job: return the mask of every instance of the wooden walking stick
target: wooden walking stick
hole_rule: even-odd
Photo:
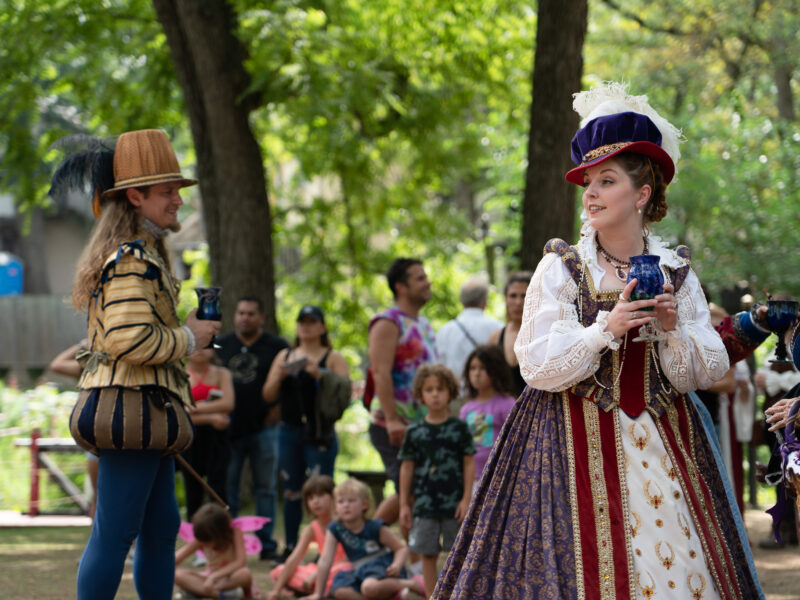
[[[180,454],[176,454],[175,457],[178,462],[184,470],[194,477],[213,498],[227,510],[230,511],[229,505],[223,500],[193,468]]]

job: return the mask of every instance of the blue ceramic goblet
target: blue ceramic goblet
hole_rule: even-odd
[[[767,305],[767,322],[770,330],[776,334],[778,338],[776,345],[775,353],[776,357],[769,362],[784,362],[789,363],[794,362],[787,355],[787,349],[785,341],[785,333],[793,324],[797,318],[798,310],[798,302],[791,300],[768,300]]]
[[[195,291],[198,297],[198,306],[196,316],[198,320],[206,320],[221,321],[222,317],[220,302],[221,287],[196,287]],[[218,348],[213,339],[207,348]]]
[[[659,255],[645,255],[630,256],[631,267],[629,271],[627,281],[636,278],[637,283],[630,297],[631,301],[650,299],[663,292],[664,278],[659,265]],[[648,323],[642,326],[639,331],[639,336],[632,341],[657,341],[662,338]],[[654,307],[647,307],[639,310],[646,311],[652,311]]]

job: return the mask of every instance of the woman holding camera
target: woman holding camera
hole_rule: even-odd
[[[297,318],[296,338],[293,346],[280,354],[273,362],[262,392],[265,401],[269,404],[279,402],[281,406],[281,426],[279,440],[279,471],[283,482],[286,547],[285,556],[289,555],[297,542],[299,528],[302,518],[302,485],[310,474],[333,475],[334,464],[338,449],[338,442],[332,421],[321,419],[315,402],[318,398],[317,391],[324,377],[338,380],[339,385],[349,385],[349,367],[343,356],[331,348],[323,311],[318,306],[306,305],[301,308]]]

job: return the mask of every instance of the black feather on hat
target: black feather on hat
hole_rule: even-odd
[[[82,148],[67,156],[59,165],[53,175],[48,195],[56,201],[64,201],[71,190],[85,191],[87,187],[91,187],[92,203],[92,210],[95,217],[99,217],[101,210],[100,201],[104,192],[114,186],[113,160],[114,154],[114,143],[98,138],[82,134],[77,134],[64,137],[53,144],[50,148]]]

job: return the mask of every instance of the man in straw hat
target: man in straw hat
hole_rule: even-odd
[[[179,189],[197,182],[182,175],[173,149],[163,131],[149,129],[124,133],[118,139],[114,151],[100,147],[70,156],[54,174],[51,195],[58,195],[66,185],[76,185],[75,172],[89,174],[93,191],[93,209],[98,221],[78,266],[72,298],[75,308],[88,312],[90,345],[79,387],[81,392],[70,419],[70,431],[80,445],[99,456],[98,500],[92,532],[78,570],[78,599],[108,600],[115,596],[130,546],[136,538],[133,578],[140,598],[167,600],[171,598],[174,580],[174,546],[180,520],[174,489],[174,455],[188,447],[192,439],[192,428],[184,407],[192,403],[188,380],[180,360],[198,348],[206,347],[220,328],[219,322],[197,320],[193,310],[181,327],[176,312],[179,284],[173,275],[164,242],[169,230],[178,230]]]

